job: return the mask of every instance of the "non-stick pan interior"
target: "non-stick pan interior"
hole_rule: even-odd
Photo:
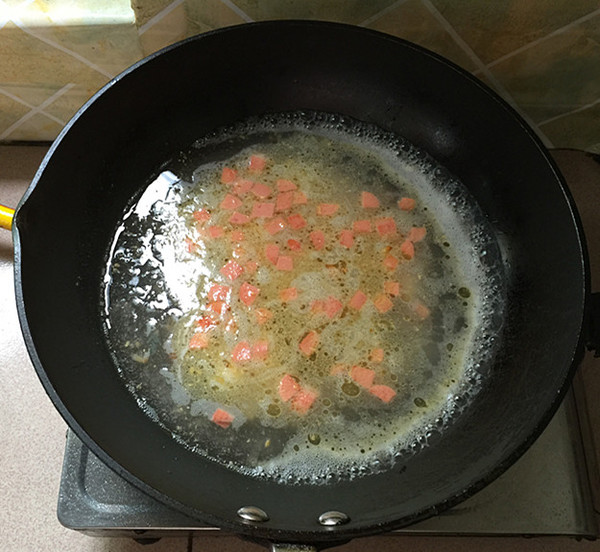
[[[52,147],[17,213],[15,228],[17,294],[22,326],[36,370],[57,408],[88,446],[117,471],[162,500],[211,523],[248,534],[279,539],[334,540],[405,524],[433,513],[472,493],[507,467],[537,436],[558,404],[578,354],[587,279],[582,239],[569,197],[549,157],[521,120],[486,88],[449,63],[411,44],[357,27],[311,22],[273,22],[235,27],[196,37],[154,56],[121,75],[82,109]],[[104,262],[118,221],[134,196],[160,172],[161,166],[210,130],[257,114],[310,109],[349,116],[400,134],[433,157],[467,186],[492,224],[501,248],[510,309],[499,334],[503,344],[491,367],[483,367],[486,385],[459,421],[421,451],[386,473],[334,485],[290,486],[243,477],[185,450],[141,411],[118,377],[103,336],[99,312]],[[266,510],[271,520],[261,524],[243,524],[235,515],[239,507],[252,505]],[[350,515],[350,523],[333,529],[318,525],[319,514],[336,509]]]

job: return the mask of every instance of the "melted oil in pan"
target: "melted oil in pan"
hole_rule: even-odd
[[[479,390],[480,370],[494,352],[494,336],[502,320],[503,290],[497,247],[479,209],[464,188],[428,157],[403,140],[367,125],[324,114],[285,114],[226,128],[200,141],[178,162],[159,176],[129,209],[115,234],[106,269],[104,295],[106,336],[124,381],[144,411],[185,446],[243,473],[290,482],[324,483],[333,479],[348,479],[390,467],[397,457],[416,451],[445,428]],[[253,217],[255,204],[276,204],[271,216]],[[221,269],[234,260],[241,273],[232,280]],[[314,348],[299,346],[310,331],[319,337]],[[365,190],[377,198],[379,206],[361,204]],[[253,302],[242,292],[242,284],[258,291]],[[402,197],[415,200],[411,211],[398,206]],[[322,232],[326,242],[317,249],[312,233]],[[337,205],[335,214],[323,214],[321,205]],[[414,258],[402,244],[413,237]],[[355,295],[359,289],[366,299],[359,309]],[[295,296],[282,299],[283,290],[295,290]],[[232,223],[232,213],[248,216]],[[279,230],[268,222],[282,221]]]

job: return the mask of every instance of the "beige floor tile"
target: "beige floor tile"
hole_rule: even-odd
[[[46,83],[42,85],[39,83],[23,83],[1,82],[0,87],[1,89],[12,96],[35,107],[43,103],[48,98],[57,92],[62,87],[56,83]],[[30,108],[23,106],[27,111]],[[0,112],[2,112],[1,107]]]
[[[0,94],[0,135],[30,111],[31,108],[1,93]],[[13,94],[10,90],[9,93]]]
[[[31,140],[52,141],[62,129],[63,125],[48,117],[40,113],[36,113],[31,117],[24,121],[7,136],[7,139],[15,141],[26,141]]]

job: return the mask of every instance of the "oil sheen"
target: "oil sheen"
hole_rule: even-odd
[[[242,473],[289,482],[322,483],[374,473],[419,450],[451,423],[479,390],[481,369],[491,358],[502,319],[504,293],[498,249],[485,219],[464,187],[428,157],[401,138],[361,123],[332,115],[297,113],[268,117],[221,129],[202,139],[151,182],[124,214],[108,254],[103,293],[105,333],[119,372],[140,407],[184,446]]]

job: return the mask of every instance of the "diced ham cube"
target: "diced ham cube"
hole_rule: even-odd
[[[294,266],[292,257],[282,255],[278,257],[276,264],[276,268],[279,270],[285,271],[289,271],[293,270]]]
[[[413,242],[409,240],[406,240],[401,244],[400,249],[402,255],[405,259],[410,260],[414,257],[415,251]]]
[[[228,278],[228,279],[232,281],[238,278],[243,272],[243,267],[236,262],[236,261],[232,259],[226,263],[220,270],[221,274]]]
[[[244,270],[245,270],[247,274],[251,275],[255,273],[258,267],[258,263],[254,261],[248,261],[244,266]]]
[[[269,309],[263,308],[258,308],[254,310],[255,319],[258,325],[262,325],[264,324],[273,317],[273,313]]]
[[[264,184],[260,183],[254,183],[254,184],[251,190],[253,194],[260,198],[268,198],[272,193],[272,189],[268,186]]]
[[[398,202],[398,205],[400,209],[405,211],[409,211],[413,210],[416,204],[415,200],[411,198],[406,197],[402,197]]]
[[[380,203],[377,197],[373,194],[369,192],[363,191],[361,194],[361,204],[363,208],[369,208],[373,209],[379,207]]]
[[[221,176],[221,182],[227,184],[234,182],[237,177],[237,171],[229,167],[225,167],[222,169]]]
[[[314,330],[308,332],[299,343],[299,348],[301,352],[307,356],[309,356],[314,353],[317,347],[319,340],[319,334]]]
[[[269,234],[274,235],[280,232],[286,228],[286,224],[284,220],[280,217],[276,217],[265,224],[265,228]]]
[[[340,244],[348,249],[352,247],[354,243],[354,238],[352,230],[345,229],[341,231],[339,239]]]
[[[340,205],[338,204],[330,204],[322,203],[317,206],[317,215],[324,216],[332,216],[336,214],[339,209]]]
[[[269,344],[267,340],[259,340],[253,345],[252,350],[252,354],[253,358],[256,358],[261,360],[265,360],[268,355]]]
[[[392,218],[386,217],[388,218],[382,218],[375,221],[375,225],[376,229],[380,236],[384,237],[396,234],[396,226],[395,222]]]
[[[196,350],[206,348],[209,344],[209,337],[203,331],[199,331],[194,333],[191,338],[187,347],[191,350]]]
[[[297,189],[297,186],[292,182],[288,180],[284,179],[279,179],[276,181],[276,185],[279,192],[285,192],[292,191]]]
[[[231,424],[235,418],[232,414],[220,408],[217,408],[211,417],[211,421],[222,428],[227,429]]]
[[[323,232],[319,230],[314,230],[316,231],[311,232],[309,236],[315,250],[320,250],[324,248],[325,242],[325,237]]]
[[[356,310],[360,310],[363,307],[367,300],[367,296],[359,289],[353,296],[348,303],[350,307]]]
[[[276,198],[276,204],[275,202],[277,212],[286,211],[292,208],[294,197],[294,191],[288,191],[284,192],[279,192]]]
[[[334,297],[330,296],[323,302],[323,311],[330,319],[336,316],[340,312],[341,312],[343,308],[343,304],[339,300]]]
[[[399,282],[391,281],[388,281],[384,282],[384,292],[390,295],[395,297],[399,295],[400,291],[400,286]]]
[[[233,190],[236,195],[242,197],[252,189],[255,183],[251,180],[241,179],[233,183]]]
[[[208,227],[208,233],[211,238],[218,238],[223,236],[224,234],[224,230],[221,226],[215,225],[213,225]]]
[[[218,284],[213,284],[209,290],[207,296],[210,301],[228,301],[231,290],[229,286]]]
[[[353,229],[355,233],[370,233],[372,230],[372,226],[370,221],[368,220],[358,220],[353,223]]]
[[[267,160],[264,156],[260,155],[252,155],[249,160],[248,168],[250,172],[259,173],[263,171],[267,164]]]
[[[391,254],[387,254],[389,255],[386,255],[383,261],[383,265],[387,270],[392,271],[396,269],[399,263],[399,259]]]
[[[393,306],[392,302],[387,295],[383,294],[379,294],[373,301],[373,303],[377,309],[382,314],[389,311]]]
[[[385,403],[389,403],[396,395],[396,391],[390,387],[386,385],[374,385],[369,388],[369,393],[377,397]]]
[[[243,282],[241,286],[239,291],[239,295],[240,299],[245,305],[250,306],[253,304],[260,292],[259,288],[247,283],[248,282]]]
[[[302,249],[302,245],[300,241],[293,239],[288,239],[287,242],[287,246],[290,250],[295,251],[299,251]]]
[[[188,253],[193,253],[198,249],[199,245],[193,241],[190,237],[185,237],[185,239],[186,249]]]
[[[265,246],[265,256],[271,263],[275,265],[279,256],[279,245],[272,243],[267,243]]]
[[[207,332],[215,327],[216,327],[217,323],[213,319],[211,316],[203,316],[195,321],[195,327],[199,329],[200,332]]]
[[[228,220],[230,224],[240,225],[248,223],[250,221],[250,217],[244,214],[234,211]]]
[[[210,213],[205,209],[200,209],[193,212],[192,215],[195,220],[199,222],[204,222],[208,221],[211,217]]]
[[[370,351],[369,359],[371,362],[378,363],[382,362],[384,359],[384,349],[380,348],[375,348]]]
[[[275,207],[275,203],[262,202],[254,203],[251,214],[251,218],[269,218],[274,215]]]
[[[286,402],[293,398],[301,389],[300,384],[296,378],[286,373],[282,378],[279,384],[278,391],[280,397],[282,401]]]
[[[294,229],[300,229],[306,226],[307,222],[306,221],[302,215],[298,213],[294,213],[288,217],[287,221],[290,227]]]
[[[372,386],[375,376],[374,370],[360,366],[352,366],[350,373],[351,378],[358,384],[363,387],[368,389]]]
[[[207,309],[217,314],[222,315],[226,313],[230,308],[228,303],[224,301],[212,301],[207,304]]]
[[[231,356],[234,361],[242,363],[250,361],[252,358],[252,348],[247,341],[243,341],[236,344],[232,352]]]
[[[232,194],[226,194],[225,198],[221,201],[220,208],[227,210],[234,210],[242,205],[242,200],[238,197]]]
[[[425,227],[412,227],[407,238],[409,240],[414,243],[421,241],[425,238],[427,231]]]
[[[301,191],[297,191],[294,195],[294,202],[293,200],[294,205],[303,205],[307,204],[308,200],[305,194]]]
[[[301,389],[291,400],[291,405],[293,410],[301,414],[307,413],[310,408],[318,397],[318,394],[314,391],[306,389]]]
[[[297,298],[298,296],[298,292],[297,288],[293,287],[292,287],[281,290],[279,293],[280,298],[284,302],[288,302]]]

